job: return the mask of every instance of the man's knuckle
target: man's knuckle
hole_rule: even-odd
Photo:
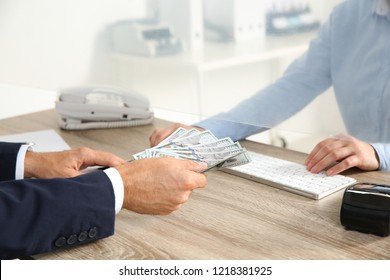
[[[82,147],[78,149],[78,153],[82,156],[80,157],[83,157],[90,154],[92,150],[90,148],[86,147]]]
[[[183,179],[182,184],[182,189],[185,190],[190,190],[194,188],[194,182],[188,177],[187,177]]]

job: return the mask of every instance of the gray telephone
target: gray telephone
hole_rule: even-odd
[[[68,130],[78,130],[102,128],[116,128],[150,124],[153,120],[154,114],[149,107],[149,102],[147,98],[138,94],[114,87],[108,86],[77,86],[63,89],[59,91],[59,97],[56,103],[56,109],[60,116],[60,128]]]

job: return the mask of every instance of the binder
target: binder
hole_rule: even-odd
[[[159,16],[160,22],[168,24],[173,28],[174,34],[182,40],[184,47],[189,50],[198,50],[203,48],[204,41],[203,8],[203,0],[159,0]]]
[[[225,36],[225,38],[238,42],[242,41],[260,39],[264,38],[265,34],[265,5],[263,0],[206,0],[204,3],[204,13],[206,25],[215,31],[219,32]]]

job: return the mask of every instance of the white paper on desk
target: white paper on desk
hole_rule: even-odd
[[[58,133],[51,129],[52,130],[45,130],[32,132],[15,134],[9,135],[0,135],[0,141],[7,142],[26,142],[31,143],[29,142],[35,143],[32,149],[36,152],[49,152],[56,151],[69,150],[70,147],[63,139]]]

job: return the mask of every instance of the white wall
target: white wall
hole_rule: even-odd
[[[106,29],[107,25],[118,20],[140,18],[146,16],[145,0],[4,0],[0,0],[0,84],[4,84],[0,88],[0,118],[4,118],[55,107],[54,103],[57,88],[72,85],[91,83],[116,83],[118,74],[109,57],[109,39]],[[31,91],[27,90],[27,87],[36,89]]]
[[[37,88],[26,87],[0,83],[0,119],[2,119],[25,114],[49,109],[54,107],[55,101],[57,96],[55,91],[49,90],[45,90]],[[0,131],[1,133],[1,126]]]
[[[143,0],[6,0],[0,0],[0,83],[6,83],[50,89],[55,89],[59,87],[88,82],[109,82],[116,79],[116,74],[110,63],[108,56],[109,41],[105,29],[107,25],[117,20],[133,18],[141,18],[145,16],[146,10]]]
[[[138,18],[146,17],[147,11],[145,3],[152,0],[12,0],[0,0],[0,83],[6,83],[50,89],[69,85],[89,82],[110,83],[117,83],[118,73],[108,57],[109,43],[106,25],[121,19]],[[316,15],[323,18],[327,17],[330,9],[341,0],[318,0],[309,1]]]

